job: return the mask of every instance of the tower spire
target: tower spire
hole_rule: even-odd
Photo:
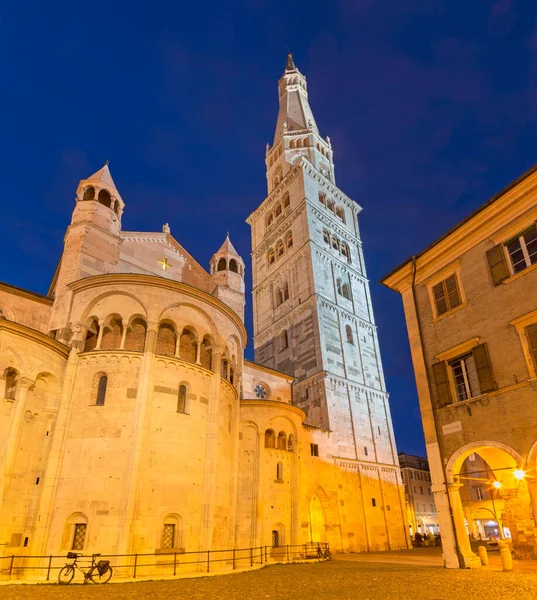
[[[296,66],[295,66],[293,58],[291,52],[288,52],[287,56],[286,67],[286,71],[292,71],[296,70]]]

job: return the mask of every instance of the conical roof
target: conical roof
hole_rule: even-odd
[[[117,189],[115,184],[112,178],[107,161],[103,167],[95,173],[86,179],[86,181],[96,181],[103,183],[108,186],[112,188]]]
[[[240,257],[240,256],[234,247],[230,240],[229,235],[228,233],[224,242],[216,254],[225,253],[229,254],[233,254]]]

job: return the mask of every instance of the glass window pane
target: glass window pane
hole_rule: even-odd
[[[518,273],[527,267],[523,252],[521,248],[520,238],[518,238],[507,244],[507,248],[509,256],[514,273]]]
[[[433,287],[433,291],[437,310],[437,314],[440,315],[448,311],[447,301],[445,295],[444,287],[443,282]]]

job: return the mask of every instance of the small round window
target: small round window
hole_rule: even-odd
[[[267,397],[267,390],[264,385],[257,383],[254,389],[254,392],[257,398],[261,398],[263,399]]]

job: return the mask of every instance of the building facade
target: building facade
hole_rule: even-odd
[[[398,456],[404,487],[409,533],[414,536],[418,531],[421,535],[426,534],[436,534],[439,530],[438,517],[431,489],[431,480],[428,463],[426,458],[399,452]]]
[[[0,417],[0,552],[4,555],[48,555],[73,550],[111,554],[176,552],[328,541],[335,551],[384,550],[407,547],[403,492],[356,219],[358,207],[335,187],[331,145],[319,136],[309,111],[304,79],[289,58],[280,86],[280,109],[275,144],[267,153],[269,196],[248,219],[252,227],[256,364],[244,359],[245,266],[228,237],[212,258],[207,272],[172,235],[167,223],[160,232],[131,232],[121,229],[125,204],[106,166],[79,184],[72,219],[65,236],[63,253],[48,294],[43,296],[5,284],[0,284],[0,371],[3,377],[3,407]],[[323,241],[324,229],[330,229],[330,244]]]
[[[408,260],[383,279],[383,283],[402,295],[432,478],[432,489],[438,511],[447,567],[475,566],[478,562],[469,545],[461,493],[464,478],[463,465],[470,455],[476,454],[488,465],[482,474],[473,473],[488,494],[494,488],[503,503],[500,517],[512,538],[512,546],[516,557],[536,557],[535,518],[537,512],[535,480],[537,413],[534,408],[537,390],[537,301],[535,295],[537,283],[537,169],[533,168],[416,256]]]

